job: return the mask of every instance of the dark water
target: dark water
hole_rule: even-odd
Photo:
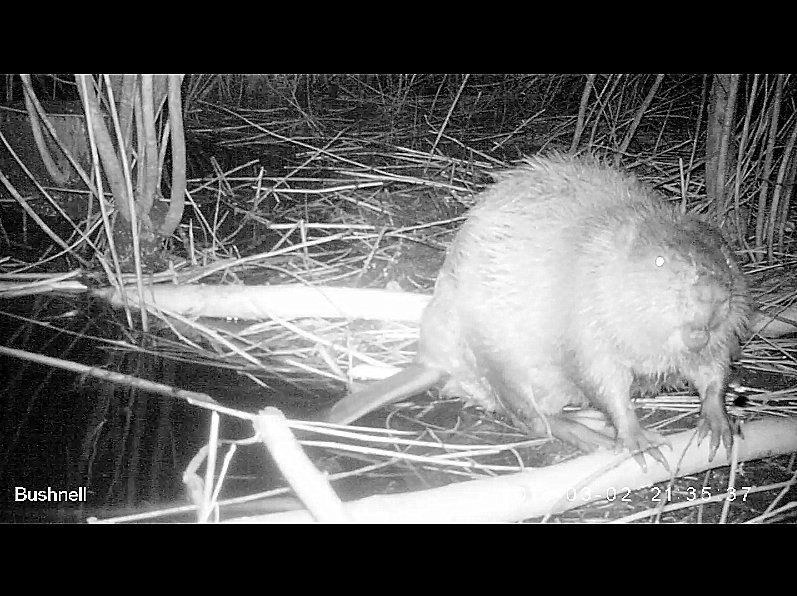
[[[188,503],[181,475],[191,459],[207,440],[210,413],[173,398],[0,354],[0,522],[82,522],[90,515],[106,515]],[[76,297],[41,297],[0,301],[0,341],[3,345],[132,375],[183,389],[207,393],[225,405],[252,412],[273,404],[292,416],[317,406],[317,392],[307,392],[285,381],[270,379],[266,390],[228,368],[191,364],[114,346],[89,337],[111,337],[137,343],[142,338],[127,335],[117,313]],[[284,482],[261,444],[239,447],[224,484],[223,497],[233,497],[273,488]],[[87,489],[85,503],[16,502],[17,487],[32,491]],[[221,439],[241,439],[253,435],[250,421],[221,416]],[[50,326],[28,323],[17,316],[48,322]],[[219,461],[228,448],[222,447]]]

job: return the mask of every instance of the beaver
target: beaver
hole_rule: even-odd
[[[668,205],[660,194],[634,177],[589,156],[579,158],[554,154],[525,159],[519,166],[499,176],[499,181],[481,193],[449,248],[431,299],[421,319],[419,349],[414,362],[396,375],[342,398],[325,416],[329,422],[347,424],[386,403],[403,399],[444,381],[443,394],[463,396],[489,410],[504,412],[534,436],[552,435],[588,451],[601,447],[629,448],[644,468],[643,451],[667,465],[658,447],[663,437],[640,426],[631,401],[632,388],[687,380],[698,390],[701,399],[700,442],[710,433],[710,460],[721,443],[730,451],[734,430],[723,403],[731,359],[744,333],[751,307],[745,280],[728,244],[716,227]],[[591,404],[606,413],[616,432],[611,437],[562,414],[564,406]]]

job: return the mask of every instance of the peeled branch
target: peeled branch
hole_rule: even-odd
[[[417,323],[431,295],[389,290],[289,284],[268,286],[258,285],[242,285],[156,284],[145,287],[145,303],[154,308],[187,316],[263,320],[273,317],[284,320],[303,318],[333,318],[368,319]],[[750,323],[751,333],[757,333],[764,337],[773,338],[797,331],[797,305],[769,314],[760,310],[754,311]],[[134,286],[125,286],[125,297],[112,288],[97,289],[92,292],[118,307],[124,306],[125,302],[134,307],[138,304],[138,292]]]
[[[642,489],[671,478],[671,473],[648,457],[647,472],[643,472],[629,454],[619,455],[603,449],[563,463],[500,476],[451,484],[443,487],[401,494],[379,495],[344,503],[344,511],[353,521],[363,523],[436,523],[511,522],[563,512],[590,502],[620,500],[630,491]],[[751,421],[743,426],[744,438],[738,436],[735,441],[738,463],[797,451],[797,419],[769,419]],[[709,469],[729,465],[732,457],[722,447],[712,461],[708,462],[709,440],[696,445],[694,429],[667,436],[673,448],[661,448],[675,477],[699,474]],[[314,521],[308,511],[291,511],[229,520],[250,523],[306,523]],[[695,491],[709,498],[721,497],[729,488],[724,486],[702,486],[695,481]],[[655,509],[663,495],[661,490],[650,488],[651,507]],[[736,486],[732,498],[741,499],[747,490],[744,486]],[[696,498],[695,506],[701,505],[701,500]]]

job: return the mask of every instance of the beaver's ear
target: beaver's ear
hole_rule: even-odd
[[[741,356],[741,348],[740,341],[738,335],[735,333],[731,335],[729,341],[729,345],[728,345],[730,358],[733,363],[739,360]]]
[[[632,221],[624,221],[615,226],[612,235],[612,241],[617,243],[617,246],[625,248],[626,252],[631,253],[639,239],[639,230],[637,225]]]

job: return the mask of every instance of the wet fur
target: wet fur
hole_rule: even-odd
[[[528,159],[522,166],[500,176],[500,181],[482,193],[449,249],[435,287],[434,297],[422,316],[420,344],[414,370],[432,381],[431,370],[447,380],[444,392],[467,397],[487,409],[502,410],[533,427],[542,418],[558,415],[565,405],[591,403],[610,414],[619,435],[638,433],[630,401],[630,387],[686,378],[699,390],[712,431],[727,436],[724,404],[719,412],[732,350],[738,349],[738,337],[744,334],[749,310],[748,289],[730,250],[717,229],[690,215],[683,215],[668,206],[656,192],[629,175],[591,160],[556,156]],[[405,392],[393,385],[390,402],[430,387],[409,378]],[[359,398],[357,413],[369,410]]]

